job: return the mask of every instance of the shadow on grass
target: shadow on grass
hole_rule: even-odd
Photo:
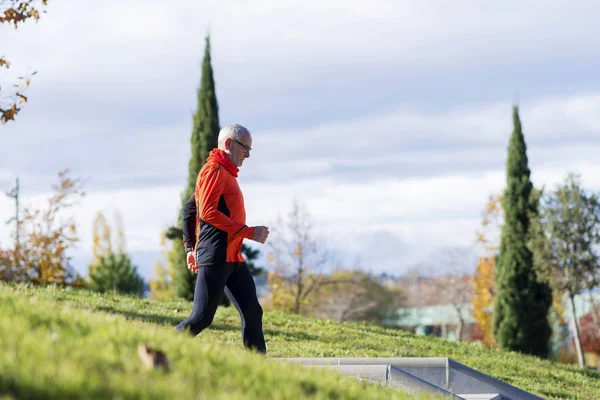
[[[99,306],[94,308],[98,311],[124,316],[128,320],[136,320],[146,322],[155,323],[161,325],[175,326],[182,322],[185,318],[172,316],[156,315],[130,311],[121,310],[110,306]],[[276,336],[295,340],[312,341],[321,341],[320,337],[315,335],[311,335],[303,331],[292,331],[286,330],[284,331],[269,329],[264,330],[265,335],[272,336]],[[241,329],[241,325],[235,325],[212,323],[208,329],[212,330],[232,332],[239,332]]]
[[[117,309],[113,307],[107,306],[97,306],[95,310],[108,313],[120,315],[124,316],[128,320],[140,320],[140,321],[156,323],[162,325],[170,325],[174,326],[182,321],[182,317],[172,317],[161,315],[156,315],[123,310]]]
[[[128,320],[136,320],[146,322],[155,323],[161,325],[166,325],[175,327],[185,319],[181,317],[173,317],[141,313],[121,310],[108,306],[100,306],[95,308],[95,310],[108,313],[120,315],[124,316]],[[242,328],[226,324],[218,324],[212,323],[208,329],[223,331],[238,331]]]

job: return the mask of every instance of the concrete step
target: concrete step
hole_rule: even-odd
[[[537,396],[468,367],[449,358],[423,358],[415,357],[413,358],[275,358],[277,360],[297,363],[315,368],[327,368],[337,370],[340,374],[382,385],[396,388],[414,394],[421,392],[435,393],[447,398],[471,400],[540,400],[541,398]]]
[[[502,397],[498,394],[458,394],[459,397],[465,400],[502,400]]]

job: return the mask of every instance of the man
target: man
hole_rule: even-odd
[[[250,156],[252,141],[251,133],[244,127],[238,124],[232,124],[224,127],[218,134],[218,148],[211,151],[206,163],[198,175],[195,192],[183,208],[183,238],[187,255],[188,269],[198,274],[194,294],[194,306],[191,315],[175,328],[179,331],[189,330],[192,335],[197,335],[211,324],[218,306],[225,291],[242,318],[242,338],[245,347],[266,354],[266,348],[262,328],[262,317],[263,311],[258,301],[255,283],[241,253],[242,239],[250,239],[264,244],[269,234],[268,228],[263,226],[247,227],[243,196],[236,178],[244,160]],[[201,223],[197,230],[196,218]]]

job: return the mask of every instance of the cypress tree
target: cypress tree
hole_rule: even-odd
[[[215,84],[211,62],[210,47],[210,37],[207,35],[205,39],[205,50],[202,68],[201,83],[200,87],[197,93],[197,110],[193,117],[193,127],[191,139],[192,155],[189,162],[188,185],[184,193],[182,200],[184,205],[194,192],[199,171],[205,163],[209,153],[213,149],[217,147],[218,143],[218,136],[220,129],[218,113],[218,105],[215,88]]]
[[[193,117],[193,128],[191,138],[191,157],[189,161],[188,184],[182,195],[182,205],[186,203],[194,192],[199,171],[205,163],[210,151],[218,145],[219,122],[217,101],[210,52],[210,38],[208,34],[205,39],[205,49],[202,70],[200,87],[197,92],[197,110]],[[173,240],[173,247],[169,255],[169,260],[173,269],[174,292],[176,297],[193,300],[196,275],[188,270],[184,246],[182,238],[182,219],[180,211],[178,218],[178,228],[168,230],[168,237]]]
[[[502,229],[500,249],[496,271],[496,282],[497,292],[494,313],[494,337],[500,348],[544,357],[548,355],[551,330],[548,320],[548,312],[552,302],[551,291],[548,285],[539,280],[534,268],[532,251],[526,246],[530,236],[531,218],[537,218],[538,208],[538,197],[531,181],[525,142],[518,113],[518,106],[513,106],[514,129],[510,140],[506,167],[507,183],[502,202],[505,221]]]

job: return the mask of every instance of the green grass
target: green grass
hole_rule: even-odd
[[[305,318],[279,313],[265,313],[264,326],[268,349],[267,357],[245,351],[241,343],[240,320],[236,310],[219,308],[212,326],[196,338],[174,333],[172,328],[190,314],[191,304],[184,302],[165,302],[48,288],[30,288],[0,284],[0,398],[141,398],[214,399],[257,398],[261,399],[306,398],[340,399],[409,398],[404,393],[339,376],[331,371],[311,369],[271,360],[268,357],[451,357],[457,361],[545,398],[600,399],[600,376],[594,372],[518,354],[486,349],[474,344],[455,343],[436,338],[417,336],[405,332],[364,325]],[[172,362],[170,371],[146,370],[137,356],[137,346],[141,342],[164,351]]]

